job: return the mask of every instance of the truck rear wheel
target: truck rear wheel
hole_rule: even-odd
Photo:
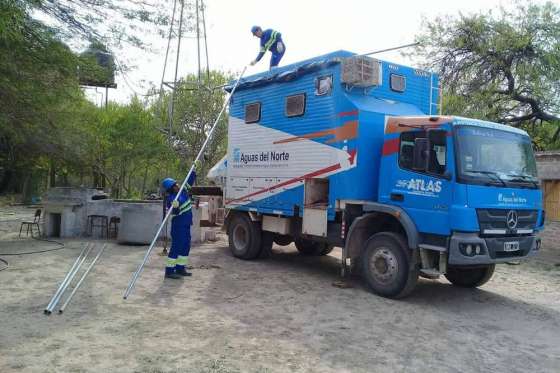
[[[489,281],[493,274],[495,269],[495,265],[493,264],[484,267],[470,268],[453,267],[449,267],[447,272],[445,276],[453,285],[461,287],[466,287],[470,288],[482,286]]]
[[[313,241],[306,239],[298,238],[295,242],[295,246],[300,253],[307,256],[323,256],[329,254],[334,248],[326,243]]]
[[[366,243],[362,256],[362,272],[367,283],[373,292],[379,295],[390,298],[400,298],[409,294],[414,288],[417,282],[419,271],[416,266],[411,266],[411,257],[409,248],[405,240],[401,235],[390,232],[383,232],[372,235]]]
[[[261,244],[262,232],[258,223],[254,222],[245,214],[237,214],[232,219],[228,227],[228,237],[230,250],[235,257],[247,260],[254,259],[259,256],[261,249]]]

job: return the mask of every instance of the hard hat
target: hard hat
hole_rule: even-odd
[[[163,189],[167,191],[168,190],[172,188],[176,183],[175,179],[171,178],[166,178],[162,181],[162,185]]]
[[[262,28],[260,26],[256,26],[256,25],[251,28],[251,33],[254,34],[259,30]]]

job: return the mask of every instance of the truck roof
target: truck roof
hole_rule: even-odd
[[[488,121],[463,117],[459,116],[454,116],[454,125],[466,125],[477,126],[487,128],[491,128],[523,135],[529,136],[527,132],[521,129],[507,125]]]
[[[407,121],[416,126],[428,126],[444,122],[447,123],[451,121],[453,126],[464,125],[474,126],[484,128],[490,128],[527,136],[529,136],[527,132],[521,129],[507,125],[488,121],[458,116],[426,115],[412,116],[407,115],[403,116],[398,116],[398,121],[406,123]],[[432,119],[428,121],[422,121],[429,118]],[[390,115],[390,117],[395,117],[395,115]]]
[[[245,77],[240,81],[237,90],[241,90],[251,88],[255,88],[278,82],[287,82],[305,74],[317,71],[341,62],[341,59],[359,55],[356,53],[344,50],[339,50],[329,53],[311,58],[284,66],[275,68],[272,70],[259,73]],[[236,81],[230,81],[225,90],[229,92],[233,87]],[[394,66],[405,66],[392,63],[386,61],[378,60]],[[416,71],[422,72],[428,74],[432,74],[417,68]]]

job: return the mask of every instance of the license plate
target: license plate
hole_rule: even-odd
[[[519,242],[504,242],[504,251],[509,252],[518,251],[519,249]]]

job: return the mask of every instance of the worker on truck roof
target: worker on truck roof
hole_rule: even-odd
[[[260,39],[260,51],[255,60],[251,61],[251,66],[255,65],[255,64],[261,60],[265,53],[269,50],[272,54],[270,61],[270,69],[277,67],[284,54],[285,50],[285,45],[281,37],[281,33],[271,29],[264,30],[264,32],[260,26],[253,26],[251,29],[252,34],[256,37]]]
[[[185,276],[191,276],[192,274],[186,270],[191,243],[191,236],[190,229],[193,220],[191,208],[191,198],[188,190],[180,190],[179,186],[175,180],[171,178],[167,178],[163,180],[162,185],[167,194],[166,199],[166,208],[172,208],[171,233],[171,247],[166,261],[165,278],[179,279]],[[186,186],[189,190],[196,180],[196,171],[199,167],[200,161],[196,160],[194,170],[189,177]]]

